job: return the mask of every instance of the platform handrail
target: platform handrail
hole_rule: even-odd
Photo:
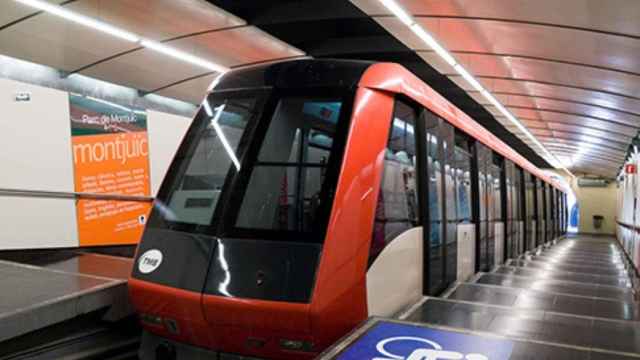
[[[108,200],[132,202],[144,202],[149,203],[154,201],[154,198],[149,196],[139,196],[118,194],[104,193],[69,192],[36,190],[14,189],[0,188],[0,197],[26,197],[39,198],[62,199],[85,200]]]

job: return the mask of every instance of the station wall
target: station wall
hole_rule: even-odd
[[[2,112],[0,120],[0,143],[2,147],[0,154],[0,189],[23,190],[39,190],[59,192],[74,192],[74,179],[69,112],[69,96],[67,92],[6,79],[0,79],[0,108]],[[78,246],[78,239],[75,201],[66,199],[51,199],[2,196],[0,200],[0,250]],[[191,122],[190,118],[154,111],[147,111],[148,128],[151,195],[155,195],[178,145]],[[18,92],[30,93],[30,101],[18,102],[15,98]]]
[[[578,232],[588,234],[601,234],[614,235],[616,231],[617,193],[617,188],[615,183],[613,182],[606,187],[579,187],[575,185],[575,181],[572,181],[572,187],[576,196],[580,211],[579,218]],[[594,228],[593,215],[602,215],[604,220],[600,229]]]
[[[606,187],[579,187],[577,183],[577,178],[570,178],[563,170],[546,170],[549,175],[556,178],[560,182],[569,187],[573,194],[568,193],[568,206],[571,207],[573,203],[571,198],[575,197],[575,201],[579,207],[579,222],[577,225],[577,233],[592,234],[615,235],[616,231],[616,214],[618,206],[618,191],[617,186],[614,181]],[[602,215],[604,219],[601,229],[595,229],[593,219],[593,215]]]

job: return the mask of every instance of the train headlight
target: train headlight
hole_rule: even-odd
[[[293,351],[306,351],[308,352],[313,350],[313,343],[306,341],[299,340],[281,339],[280,342],[280,347],[283,349]]]

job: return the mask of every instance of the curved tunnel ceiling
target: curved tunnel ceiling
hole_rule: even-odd
[[[141,46],[68,21],[11,0],[4,0],[0,6],[0,54],[6,55],[59,69],[67,75],[80,74],[138,89],[144,93],[155,93],[193,103],[199,103],[216,73],[206,69],[163,55]],[[72,11],[107,23],[205,59],[213,59],[216,63],[230,68],[277,60],[305,56],[303,52],[275,38],[235,16],[215,7],[203,0],[155,0],[151,1],[129,0],[47,0],[53,4],[59,4]]]
[[[539,0],[535,1],[515,0],[397,0],[425,29],[434,35],[464,66],[541,140],[545,146],[573,172],[615,177],[632,139],[640,128],[640,20],[640,2],[629,0]],[[360,8],[422,57],[425,61],[459,85],[500,120],[498,112],[460,77],[456,71],[443,61],[410,31],[378,1],[351,0]],[[517,136],[525,138],[516,127],[505,125]]]
[[[574,172],[614,177],[623,161],[630,142],[640,128],[640,21],[640,2],[632,0],[432,0],[396,0],[426,29],[431,33],[559,159]],[[371,59],[401,63],[539,167],[549,167],[548,163],[534,152],[534,144],[432,51],[376,0],[327,0],[321,1],[279,0],[260,2],[246,2],[230,0],[65,0],[47,0],[53,3],[229,67],[305,56]],[[216,73],[156,53],[147,49],[38,11],[10,0],[0,4],[0,53],[62,70],[66,74],[81,74],[193,103],[198,103]]]
[[[413,51],[393,36],[373,19],[347,0],[279,0],[260,2],[186,0],[177,1],[170,0],[44,0],[101,21],[231,68],[263,62],[301,57],[307,54],[318,57],[355,58],[397,62],[404,65],[488,129],[538,166],[546,167],[550,166],[524,142],[511,133],[469,95],[452,81],[429,66]],[[153,93],[198,104],[216,73],[162,55],[140,46],[70,22],[47,13],[41,12],[12,0],[5,0],[0,5],[0,54],[60,69],[63,75],[80,74],[138,89],[143,93]]]

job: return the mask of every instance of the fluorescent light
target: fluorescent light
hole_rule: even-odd
[[[223,131],[218,122],[221,115],[226,105],[227,104],[223,104],[215,109],[216,113],[214,117],[211,121],[211,123],[215,130],[225,150],[237,169],[237,171],[240,171],[241,166],[239,161],[233,149],[229,143]],[[207,104],[207,102],[204,103]]]
[[[218,84],[221,80],[224,75],[224,73],[220,73],[220,74],[216,76],[209,86],[207,92],[211,92]]]
[[[412,17],[398,4],[393,0],[380,0],[386,8],[390,11],[403,23],[408,26],[412,25],[414,22]]]
[[[167,46],[161,43],[149,40],[141,40],[140,43],[143,46],[153,50],[175,58],[213,71],[220,72],[224,72],[228,71],[228,68],[205,60],[177,49]]]
[[[228,68],[163,44],[158,42],[145,39],[135,34],[103,22],[69,10],[59,5],[54,5],[42,0],[13,0],[15,1],[35,8],[63,18],[78,24],[92,28],[130,42],[138,43],[142,46],[161,53],[175,58],[204,68],[213,71],[223,73],[229,70]]]
[[[210,117],[213,117],[213,113],[207,98],[205,98],[203,102],[203,106],[207,115]]]
[[[412,16],[394,0],[378,0],[404,24],[410,28],[414,33],[442,58],[445,62],[451,66],[476,90],[480,92],[512,123],[528,137],[546,156],[548,161],[556,168],[560,168],[567,172],[572,178],[576,177],[565,167],[561,163],[554,155],[550,153],[538,139],[488,91],[484,89],[477,79],[465,69],[462,65],[458,64],[454,57],[431,35],[419,24],[415,22]]]
[[[450,53],[441,45],[418,23],[415,23],[410,26],[411,30],[433,50],[448,64],[451,66],[456,66],[456,61]]]
[[[462,65],[458,64],[457,63],[454,67],[454,68],[474,89],[481,92],[485,89],[483,87]]]
[[[141,39],[136,35],[103,22],[68,10],[61,6],[55,5],[39,0],[14,0],[20,3],[30,6],[66,19],[75,23],[98,30],[127,41],[133,42],[137,42]]]

